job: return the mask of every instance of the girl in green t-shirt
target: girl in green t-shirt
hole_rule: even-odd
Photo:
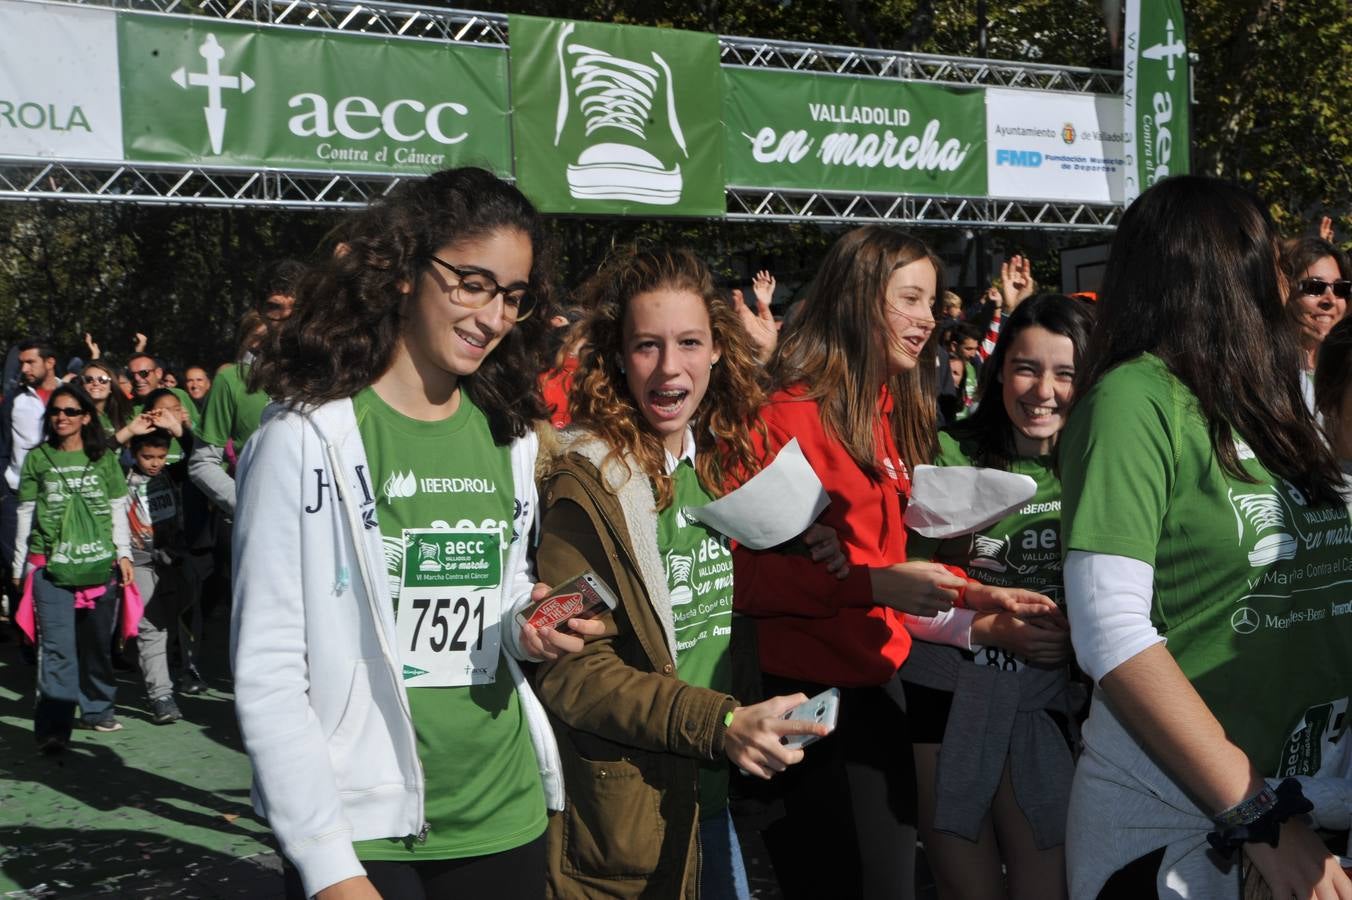
[[[488,896],[510,900],[536,900],[544,895],[546,809],[561,807],[557,753],[548,722],[514,658],[548,658],[582,645],[577,636],[515,626],[512,612],[529,602],[534,584],[527,553],[535,512],[535,423],[545,416],[534,378],[549,296],[542,219],[519,191],[483,169],[464,168],[403,181],[339,227],[332,251],[299,279],[293,315],[270,326],[259,342],[248,388],[279,399],[243,450],[238,468],[232,658],[240,729],[254,769],[258,801],[291,864],[292,892],[325,900]]]
[[[35,736],[43,753],[58,753],[67,747],[78,703],[81,726],[106,733],[121,728],[114,715],[116,682],[111,661],[111,642],[117,621],[119,585],[131,584],[133,573],[128,534],[126,484],[114,454],[108,451],[95,404],[81,388],[63,383],[53,390],[45,410],[44,441],[26,455],[20,477],[14,573],[27,573],[37,625],[38,658]]]
[[[1073,761],[1064,733],[1069,723],[1069,635],[1061,615],[1022,619],[1007,611],[971,615],[969,648],[931,643],[926,620],[908,617],[907,623],[917,640],[899,674],[905,687],[916,765],[921,835],[941,898],[1054,898],[1066,896],[1064,865],[1065,818]],[[1073,398],[1073,376],[1083,357],[1093,319],[1085,306],[1062,295],[1042,294],[1023,301],[1006,321],[994,351],[983,368],[981,401],[969,418],[940,432],[936,465],[992,467],[1026,475],[1037,481],[1036,495],[1019,509],[975,534],[939,541],[908,535],[908,554],[964,569],[970,577],[994,586],[1019,587],[1061,599],[1060,486],[1051,459]]]
[[[756,668],[754,646],[732,612],[732,557],[727,539],[686,514],[722,494],[727,465],[757,468],[749,435],[762,398],[754,346],[704,264],[687,250],[626,251],[611,261],[581,290],[590,313],[570,404],[574,430],[563,433],[564,448],[547,480],[538,562],[541,578],[555,583],[591,569],[619,598],[616,610],[599,616],[605,631],[582,650],[539,667],[535,682],[559,734],[568,803],[549,829],[549,876],[555,896],[746,898],[749,890],[727,806],[728,762],[765,779],[802,759],[803,751],[780,745],[782,735],[812,733],[818,726],[781,719],[804,695],[743,704],[751,689],[744,676]]]
[[[1346,600],[1352,529],[1338,465],[1301,394],[1299,336],[1283,304],[1275,232],[1264,205],[1238,186],[1200,176],[1175,176],[1154,184],[1126,209],[1110,250],[1091,348],[1077,381],[1077,402],[1059,443],[1066,595],[1077,661],[1096,684],[1071,795],[1066,848],[1070,895],[1151,897],[1158,887],[1186,885],[1188,896],[1240,897],[1248,863],[1275,897],[1352,897],[1352,884],[1303,817],[1296,777],[1338,775],[1352,693],[1352,617]]]

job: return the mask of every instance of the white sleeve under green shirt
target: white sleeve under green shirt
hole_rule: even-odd
[[[1231,477],[1220,468],[1194,396],[1156,357],[1146,354],[1115,367],[1077,403],[1059,444],[1063,495],[1062,535],[1065,549],[1126,556],[1154,567],[1154,591],[1151,618],[1170,652],[1228,734],[1266,776],[1317,773],[1345,721],[1352,688],[1352,527],[1346,505],[1313,507],[1295,486],[1267,471],[1240,440],[1239,455],[1254,484]]]
[[[730,643],[733,608],[733,562],[728,538],[689,516],[684,511],[710,502],[715,498],[701,484],[689,453],[678,461],[670,473],[674,483],[674,502],[659,514],[657,543],[664,562],[671,599],[680,680],[689,684],[731,694],[732,685]],[[728,769],[725,761],[701,764],[699,801],[701,818],[723,814],[728,802]],[[688,446],[694,436],[687,436]]]
[[[452,859],[495,853],[522,846],[544,833],[546,806],[537,760],[510,673],[498,646],[500,617],[492,611],[493,599],[509,579],[504,571],[513,534],[514,488],[509,447],[494,445],[486,417],[463,392],[458,410],[443,421],[425,422],[402,416],[368,388],[354,397],[354,409],[370,469],[368,489],[374,493],[397,621],[396,631],[420,758],[425,774],[426,818],[431,827],[424,845],[398,838],[359,842],[354,847],[362,860]],[[421,686],[438,679],[455,681],[459,686]]]

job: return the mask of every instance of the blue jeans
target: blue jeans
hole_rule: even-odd
[[[35,733],[39,740],[50,736],[69,737],[77,703],[84,720],[97,720],[113,715],[116,681],[111,659],[111,643],[118,619],[118,586],[111,583],[109,591],[97,599],[95,608],[76,610],[73,590],[55,585],[48,579],[45,568],[35,572],[33,583],[34,603],[38,626],[37,681],[38,695],[35,713]]]
[[[730,813],[725,807],[721,812],[702,820],[699,826],[701,857],[700,897],[704,900],[750,900],[749,886],[740,846]]]

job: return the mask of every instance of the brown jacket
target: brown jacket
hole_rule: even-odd
[[[657,547],[657,513],[650,481],[638,470],[629,478],[622,463],[611,461],[601,473],[606,447],[587,434],[570,435],[542,490],[542,536],[537,559],[539,579],[555,585],[590,568],[617,593],[619,608],[603,617],[605,635],[590,639],[582,651],[539,665],[534,682],[558,736],[566,796],[566,810],[551,817],[548,833],[549,896],[559,898],[696,898],[699,878],[698,775],[700,761],[724,757],[724,715],[739,704],[733,697],[680,682],[673,653],[673,618],[664,565]],[[755,668],[755,646],[735,651],[734,669]]]

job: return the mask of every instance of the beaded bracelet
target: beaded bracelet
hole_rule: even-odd
[[[1278,844],[1281,824],[1295,816],[1310,812],[1314,805],[1305,798],[1299,782],[1292,778],[1287,778],[1276,787],[1273,803],[1254,820],[1229,826],[1217,820],[1218,828],[1207,835],[1207,840],[1216,851],[1228,860],[1246,843],[1265,843],[1275,848]],[[1222,815],[1231,813],[1238,808],[1233,808]],[[1239,806],[1248,805],[1249,800]]]

